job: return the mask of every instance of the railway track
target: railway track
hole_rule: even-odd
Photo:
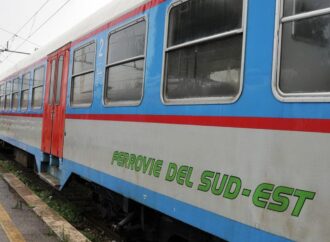
[[[93,193],[90,186],[84,186],[84,182],[76,176],[77,180],[73,179],[65,189],[60,192],[49,185],[42,180],[30,169],[24,167],[13,160],[13,156],[7,152],[0,151],[0,168],[2,172],[9,172],[13,173],[17,176],[33,191],[52,208],[60,214],[87,237],[92,241],[97,242],[125,242],[129,240],[114,232],[110,225],[106,225],[107,221],[102,218],[103,211],[101,210],[99,205],[93,200]]]

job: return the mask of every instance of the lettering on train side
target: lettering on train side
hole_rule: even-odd
[[[253,204],[256,206],[270,210],[278,212],[284,212],[288,209],[290,202],[290,197],[296,197],[296,202],[294,208],[291,213],[291,215],[297,217],[299,216],[304,205],[307,200],[313,200],[315,196],[315,192],[306,191],[282,186],[276,186],[272,184],[267,183],[263,183],[258,186],[255,191],[253,197]]]
[[[193,167],[186,166],[182,166],[178,167],[178,165],[174,163],[169,163],[166,175],[165,180],[171,182],[175,180],[180,185],[184,185],[190,188],[194,187],[193,186],[193,182],[191,180],[191,176],[193,171]]]
[[[117,166],[121,167],[137,172],[141,172],[144,174],[148,174],[149,176],[153,176],[157,178],[159,178],[163,164],[163,160],[157,160],[153,158],[140,155],[130,154],[126,152],[124,152],[114,151],[111,163],[112,165],[116,164]]]
[[[158,179],[163,177],[166,182],[174,183],[186,189],[196,190],[197,192],[208,193],[221,199],[225,199],[234,200],[242,196],[249,199],[255,207],[275,212],[283,213],[288,211],[293,217],[299,217],[306,203],[314,200],[316,193],[311,191],[302,190],[287,186],[279,186],[269,183],[261,183],[254,189],[244,187],[242,179],[236,176],[219,172],[208,170],[203,171],[200,175],[194,173],[194,167],[186,165],[180,165],[175,162],[165,162],[161,159],[119,151],[114,151],[112,158],[111,165],[117,166],[129,170],[146,175],[152,176]],[[290,204],[292,204],[293,209],[289,212]],[[199,176],[199,182],[195,181]],[[164,164],[168,165],[164,169]]]

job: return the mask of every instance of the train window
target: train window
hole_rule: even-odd
[[[11,104],[12,88],[12,81],[7,81],[6,84],[6,89],[5,102],[4,106],[6,111],[12,110],[11,109]]]
[[[304,13],[317,10],[328,8],[330,7],[330,3],[329,0],[312,0],[314,1],[308,0],[285,0],[284,2],[284,6],[283,15],[286,16],[291,16],[291,15]]]
[[[12,108],[13,110],[17,110],[18,109],[19,101],[20,84],[20,80],[21,79],[17,78],[13,80],[12,98]]]
[[[92,42],[74,51],[73,69],[71,89],[71,106],[89,106],[92,102],[93,96],[94,74],[95,66],[96,46],[95,42]]]
[[[145,19],[142,19],[110,34],[108,44],[108,54],[106,71],[104,100],[106,105],[136,105],[140,103],[143,93],[143,86],[145,58],[146,23]]]
[[[241,89],[241,80],[243,53],[243,11],[244,7],[243,0],[190,0],[176,3],[170,8],[168,19],[168,25],[167,42],[165,52],[165,61],[163,89],[163,98],[165,102],[184,103],[226,103],[235,101],[239,96]]]
[[[330,2],[327,0],[283,0],[283,13],[280,19],[280,29],[281,37],[278,52],[278,58],[277,81],[276,85],[279,95],[286,100],[290,99],[295,100],[298,98],[303,100],[305,96],[309,100],[316,100],[323,101],[325,96],[330,97],[330,57],[328,51],[330,47],[330,37],[329,33],[330,25]]]
[[[60,56],[58,64],[57,80],[58,78],[56,85],[57,83],[56,88],[56,95],[55,104],[58,105],[60,104],[61,90],[62,80],[62,76],[63,66],[64,56]]]
[[[0,110],[4,110],[5,96],[5,83],[4,83],[0,85]]]
[[[44,82],[45,68],[46,67],[42,66],[34,70],[33,82],[32,89],[32,103],[31,105],[33,109],[40,109],[42,106],[43,88]]]
[[[56,60],[54,60],[56,59],[52,60],[51,65],[51,70],[50,83],[49,94],[49,98],[48,103],[51,104],[53,103],[54,91],[54,86],[56,71]]]
[[[20,99],[21,105],[21,110],[26,110],[28,109],[29,91],[29,85],[31,77],[31,73],[29,72],[25,74],[24,74],[22,78],[21,95],[21,101]]]

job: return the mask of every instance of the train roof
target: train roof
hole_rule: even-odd
[[[59,37],[35,52],[31,55],[25,58],[6,71],[0,73],[0,82],[23,69],[28,67],[41,60],[51,53],[55,51],[63,46],[68,43],[74,41],[99,28],[100,27],[105,25],[120,16],[140,6],[149,1],[149,0],[114,0],[91,15],[68,31],[63,34]]]

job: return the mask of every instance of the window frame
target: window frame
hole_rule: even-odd
[[[0,85],[0,90],[1,92],[1,87],[5,87],[3,89],[4,93],[1,94],[0,92],[0,100],[1,102],[1,98],[3,98],[3,102],[4,103],[0,102],[0,113],[1,112],[5,111],[4,106],[5,102],[6,90],[6,82],[1,82]]]
[[[97,55],[97,41],[94,39],[91,40],[75,48],[72,52],[72,59],[71,76],[70,81],[71,79],[70,86],[70,97],[69,101],[70,105],[70,108],[89,108],[93,105],[94,101],[94,97],[95,79]],[[92,100],[90,104],[74,104],[72,103],[73,91],[73,83],[74,78],[78,76],[87,74],[92,73],[93,71],[93,76],[92,95]],[[95,45],[94,47],[95,51],[94,62],[94,66],[93,70],[85,71],[74,75],[73,73],[74,67],[74,56],[76,52],[77,51],[89,45],[90,45],[94,43]]]
[[[43,108],[44,104],[44,94],[46,74],[46,69],[45,65],[41,65],[33,69],[32,83],[31,92],[30,103],[32,111],[33,110],[41,110]],[[40,107],[35,107],[33,106],[34,94],[33,90],[39,88],[42,87],[42,92],[41,103]],[[42,69],[43,67],[43,77],[42,84],[37,86],[34,85],[35,72],[40,69]]]
[[[143,16],[122,25],[109,32],[107,36],[106,49],[106,56],[103,86],[102,95],[102,105],[105,107],[133,107],[140,106],[144,98],[145,82],[146,64],[147,54],[148,40],[148,36],[149,24],[147,16]],[[143,60],[144,60],[143,71],[142,92],[140,100],[136,101],[127,101],[107,102],[105,101],[106,97],[106,92],[108,85],[107,74],[106,76],[107,69],[113,67],[134,61]],[[109,44],[111,35],[130,27],[144,21],[145,21],[145,33],[144,54],[142,55],[131,58],[128,58],[108,65],[109,51]]]
[[[30,100],[30,83],[32,79],[32,76],[31,71],[28,71],[23,74],[22,75],[21,82],[20,99],[19,101],[20,105],[20,111],[25,112],[27,112],[29,108]],[[27,106],[26,108],[22,109],[22,99],[23,95],[22,95],[24,91],[28,91],[28,95]],[[24,77],[25,76],[30,74],[29,85],[27,89],[23,89]]]
[[[6,112],[11,112],[12,110],[12,99],[13,83],[13,79],[9,79],[11,80],[8,80],[4,83],[6,83],[5,86],[5,95],[4,110]],[[9,107],[7,110],[6,105],[6,101],[8,95],[10,98],[10,102]],[[11,89],[7,94],[7,85],[10,81],[11,85]]]
[[[17,112],[19,111],[20,105],[20,98],[21,86],[20,88],[21,78],[18,76],[12,79],[12,86],[11,103],[11,110]],[[15,107],[13,106],[13,102],[14,98],[13,98],[16,93],[17,95],[17,106]],[[16,92],[14,89],[14,85],[15,81],[17,81],[18,79],[18,89]]]
[[[54,85],[57,80],[56,79],[57,70],[56,66],[58,61],[57,62],[57,58],[55,58],[48,62],[50,66],[50,70],[49,85],[48,100],[46,100],[49,105],[53,105],[54,91]]]
[[[53,103],[57,106],[59,106],[60,105],[62,100],[61,95],[62,94],[63,80],[64,73],[63,72],[65,66],[63,65],[65,64],[64,62],[65,54],[62,54],[58,56],[58,63],[57,72],[56,89],[55,102]],[[60,61],[62,57],[62,64],[60,67]],[[61,70],[60,72],[58,71]]]
[[[273,66],[272,88],[273,94],[278,101],[285,102],[330,102],[330,92],[315,92],[293,93],[286,93],[280,90],[280,85],[281,57],[282,50],[283,28],[283,24],[297,20],[301,20],[313,17],[316,17],[325,15],[330,14],[330,7],[292,15],[288,16],[284,16],[284,0],[277,0],[276,8],[276,12],[274,40]]]
[[[77,47],[71,52],[72,54],[72,64],[70,70],[71,75],[70,80],[70,108],[89,108],[93,105],[94,101],[95,75],[96,70],[97,52],[97,40],[93,39]],[[78,76],[80,75],[84,75],[93,72],[94,72],[93,78],[94,77],[93,81],[92,96],[92,102],[89,104],[88,105],[84,104],[72,104],[73,90],[73,79]],[[73,75],[74,61],[74,55],[76,52],[77,51],[93,43],[95,43],[95,49],[94,64],[94,68],[92,71],[88,71],[82,72],[78,74]]]
[[[161,100],[164,105],[195,105],[218,104],[232,104],[238,101],[243,91],[243,87],[245,68],[246,43],[247,17],[248,4],[249,0],[243,0],[242,15],[242,24],[241,28],[228,31],[197,39],[176,45],[167,48],[168,41],[170,13],[173,8],[188,1],[194,1],[192,0],[175,0],[167,9],[165,24],[163,50],[163,54],[160,92],[160,96]],[[166,89],[165,88],[166,80],[165,76],[166,72],[166,55],[169,51],[178,49],[199,44],[206,43],[213,40],[219,40],[228,37],[237,35],[242,33],[242,46],[241,67],[241,71],[239,79],[239,83],[240,83],[238,92],[235,97],[211,97],[191,98],[171,99],[167,99],[165,93]]]

